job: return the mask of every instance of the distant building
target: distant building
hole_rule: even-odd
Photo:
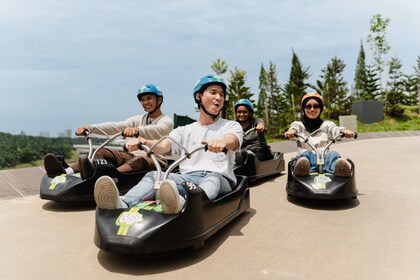
[[[59,132],[59,137],[70,138],[72,138],[72,131],[71,129],[67,129],[62,132]]]
[[[72,130],[70,129],[66,129],[65,132],[66,137],[71,138],[72,136]]]
[[[45,131],[43,131],[39,133],[39,136],[48,138],[49,136],[50,138],[50,133]]]

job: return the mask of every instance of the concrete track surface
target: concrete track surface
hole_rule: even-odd
[[[32,181],[39,182],[43,172],[39,167],[23,171],[12,170],[0,172],[0,219],[1,223],[0,240],[0,279],[183,279],[382,279],[420,279],[420,186],[418,173],[420,169],[420,136],[402,137],[396,137],[349,141],[332,147],[344,157],[350,157],[355,163],[359,194],[356,200],[325,203],[293,200],[288,200],[285,190],[287,169],[283,175],[259,182],[251,187],[251,209],[206,241],[205,247],[196,251],[185,250],[169,255],[151,259],[110,254],[100,250],[93,244],[94,220],[94,205],[57,203],[39,199],[37,190],[25,189],[27,178],[23,174],[31,174]],[[13,196],[8,188],[18,188],[20,194]],[[294,153],[287,153],[285,157],[287,163]],[[22,173],[17,181],[15,172]]]

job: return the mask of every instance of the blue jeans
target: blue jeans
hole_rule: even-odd
[[[325,154],[324,161],[323,172],[333,174],[334,172],[335,165],[337,160],[341,157],[339,153],[335,151],[329,151],[329,152]],[[302,152],[299,157],[303,156],[307,158],[309,160],[310,164],[310,172],[318,172],[319,170],[316,160],[316,155],[311,151],[307,150],[307,151]]]
[[[218,172],[204,171],[195,171],[183,174],[173,173],[169,174],[168,179],[173,180],[176,184],[180,195],[186,197],[187,192],[186,191],[182,184],[185,182],[191,182],[203,189],[209,199],[212,200],[221,195],[225,194],[233,190],[232,189],[230,182]],[[124,203],[129,207],[131,207],[142,201],[155,199],[155,192],[153,189],[156,179],[156,171],[151,171],[146,174],[139,183],[123,196],[121,198]]]

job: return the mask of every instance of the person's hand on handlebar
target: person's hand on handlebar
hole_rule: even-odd
[[[340,132],[342,133],[344,137],[349,138],[353,138],[355,135],[356,134],[352,131],[348,129],[344,129]]]
[[[76,129],[75,134],[78,136],[83,136],[85,131],[90,132],[92,129],[93,128],[89,125],[85,125]]]
[[[292,138],[296,137],[297,131],[294,129],[290,129],[292,130],[289,130],[285,132],[284,133],[284,137],[289,139]]]
[[[261,133],[264,132],[265,128],[264,124],[260,123],[258,124],[257,125],[255,129],[257,132],[257,133]]]
[[[137,128],[125,128],[122,134],[123,136],[123,138],[128,137],[136,137],[136,139],[139,135],[139,129]]]
[[[223,152],[225,151],[227,147],[224,141],[215,139],[207,142],[205,141],[200,142],[203,144],[207,144],[207,149],[208,151],[216,153]]]
[[[146,140],[142,138],[135,138],[128,140],[125,144],[125,150],[128,151],[134,151],[139,149],[139,143],[142,143]]]

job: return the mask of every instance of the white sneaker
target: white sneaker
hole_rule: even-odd
[[[166,180],[161,182],[159,192],[159,199],[163,209],[163,212],[167,214],[176,214],[180,213],[185,203],[185,199],[181,196],[180,196],[176,185],[174,181],[170,180]]]
[[[310,169],[310,165],[309,161],[306,157],[302,157],[297,160],[297,161],[294,168],[294,174],[297,176],[308,176],[309,174]]]
[[[107,209],[117,209],[124,208],[124,202],[120,199],[118,190],[114,181],[111,177],[107,176],[101,176],[96,182],[94,188],[94,198],[98,208]]]

